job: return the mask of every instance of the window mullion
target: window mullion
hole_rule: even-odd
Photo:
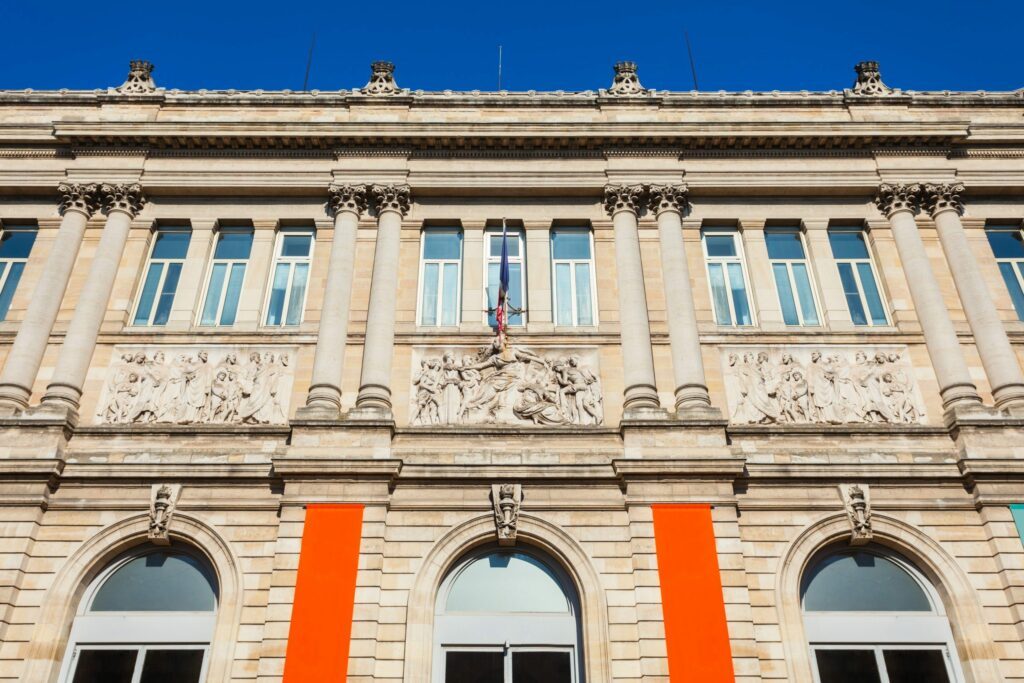
[[[136,658],[135,667],[131,681],[134,683],[140,683],[145,659],[147,651],[146,647],[141,647],[136,650],[137,654]]]
[[[150,311],[147,316],[146,326],[152,325],[163,294],[164,285],[169,268],[169,264],[165,261],[156,261],[160,264],[161,269]],[[146,286],[144,281],[143,286]]]
[[[291,298],[292,288],[295,270],[295,261],[283,261],[288,267],[288,275],[286,281],[282,311],[281,325],[286,326],[289,319],[291,304]]]

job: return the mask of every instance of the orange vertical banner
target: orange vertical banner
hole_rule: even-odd
[[[661,504],[652,506],[655,539],[664,621],[669,673],[671,683],[732,683],[734,677],[730,644],[710,505],[686,504]]]
[[[363,505],[307,505],[283,677],[284,683],[315,683],[346,680],[362,528]]]

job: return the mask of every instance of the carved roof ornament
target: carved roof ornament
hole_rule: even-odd
[[[388,210],[399,212],[403,217],[408,213],[410,206],[410,199],[411,191],[409,186],[404,184],[390,184],[386,185],[372,185],[371,192],[373,203],[378,213]]]
[[[495,518],[497,539],[500,546],[513,546],[516,542],[518,518],[523,498],[523,490],[520,484],[505,483],[491,485],[491,497]]]
[[[852,89],[854,94],[872,96],[890,95],[894,93],[893,89],[887,86],[882,82],[878,62],[874,61],[864,61],[858,63],[855,67],[857,78]]]
[[[615,64],[614,69],[615,75],[611,86],[608,91],[609,94],[619,96],[626,96],[644,94],[646,90],[639,81],[637,63],[630,61],[623,61]]]
[[[869,486],[865,484],[841,484],[838,488],[846,512],[851,525],[850,546],[856,546],[865,545],[871,541],[873,537],[871,518],[871,506]]]
[[[646,189],[644,185],[606,185],[604,193],[604,208],[611,217],[620,211],[627,210],[635,214],[640,214],[646,195]]]
[[[651,185],[648,189],[648,205],[651,211],[656,215],[666,211],[674,211],[684,216],[690,205],[688,198],[688,188],[684,183],[675,185]]]
[[[60,183],[57,189],[60,196],[58,203],[58,208],[61,215],[69,211],[75,211],[85,214],[88,218],[97,210],[100,204],[99,189],[98,185],[93,183],[88,184],[66,183]]]
[[[109,214],[114,211],[120,211],[126,213],[133,218],[141,211],[147,201],[143,194],[141,185],[137,183],[129,184],[102,184],[99,189],[99,193],[104,213]]]
[[[384,61],[376,61],[371,64],[371,75],[369,80],[362,90],[362,93],[368,95],[387,95],[396,94],[400,92],[395,80],[394,75],[395,66],[392,62]]]
[[[170,545],[169,531],[171,522],[181,491],[181,486],[177,484],[155,484],[151,488],[148,535],[149,540],[156,545]]]
[[[880,185],[874,201],[879,209],[887,218],[899,211],[909,211],[916,214],[920,205],[922,189],[920,184],[915,183],[905,184],[896,184],[884,183]]]
[[[964,206],[961,199],[961,195],[966,189],[963,183],[955,182],[943,184],[925,184],[923,188],[924,203],[929,213],[933,216],[944,211],[952,210],[962,215],[964,211]]]
[[[342,211],[349,211],[359,215],[366,211],[368,206],[367,187],[363,185],[332,185],[329,188],[328,206],[331,213],[336,214]]]
[[[151,62],[143,60],[132,60],[130,63],[130,68],[128,76],[125,82],[117,88],[117,91],[124,94],[148,94],[156,92],[157,88],[152,76],[154,66]]]

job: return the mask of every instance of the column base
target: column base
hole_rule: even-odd
[[[14,415],[28,408],[31,395],[31,390],[19,385],[7,383],[8,384],[0,384],[0,415],[7,416]]]
[[[997,388],[993,390],[993,394],[994,404],[997,409],[1013,417],[1024,417],[1024,385],[1016,384],[1009,384]]]
[[[658,414],[667,415],[666,411],[662,409],[656,387],[649,385],[631,385],[624,390],[623,419],[647,419],[648,414],[652,416]]]

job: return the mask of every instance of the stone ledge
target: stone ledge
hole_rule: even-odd
[[[809,424],[733,425],[726,428],[728,436],[759,435],[816,435],[827,436],[850,435],[884,435],[937,436],[949,434],[949,430],[944,426],[901,424],[848,423],[850,424]]]
[[[656,479],[660,481],[695,479],[734,479],[742,475],[745,470],[745,457],[725,457],[637,459],[615,459],[612,464],[616,475],[623,479]]]
[[[112,424],[110,425],[96,425],[80,426],[74,430],[74,434],[83,436],[116,435],[132,436],[147,435],[203,436],[212,435],[220,435],[289,436],[292,428],[288,425],[209,424],[150,424],[138,425]]]
[[[349,479],[386,479],[393,482],[402,470],[402,461],[394,458],[379,459],[355,458],[350,459],[319,457],[274,457],[272,461],[273,473],[285,479],[331,478],[340,480]]]

